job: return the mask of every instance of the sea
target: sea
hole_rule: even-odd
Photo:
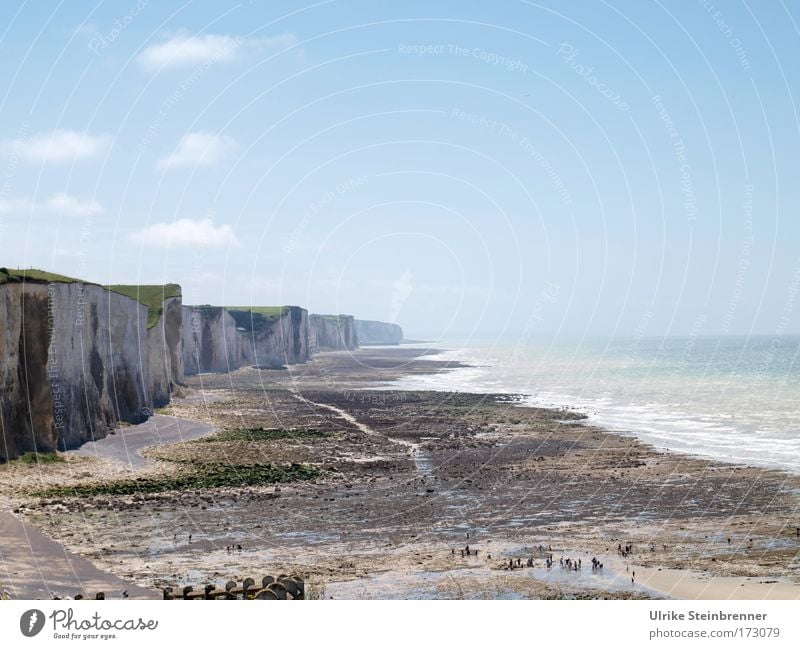
[[[615,432],[636,436],[658,448],[754,466],[777,468],[800,474],[800,336],[734,336],[714,337],[686,337],[537,341],[509,338],[479,341],[446,340],[425,346],[442,350],[437,359],[461,361],[469,365],[435,374],[410,376],[393,383],[394,388],[471,392],[509,392],[523,395],[523,404],[547,407],[567,407],[587,415],[587,421]]]

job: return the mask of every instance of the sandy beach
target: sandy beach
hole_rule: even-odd
[[[320,354],[314,361],[285,370],[240,369],[230,374],[203,374],[186,380],[185,398],[177,399],[151,423],[172,432],[159,439],[142,431],[119,430],[110,442],[43,466],[12,463],[0,468],[2,506],[52,539],[51,553],[62,547],[101,571],[156,595],[165,586],[198,585],[292,571],[304,575],[310,596],[324,598],[674,598],[686,599],[800,598],[799,476],[776,471],[663,452],[634,439],[595,428],[571,411],[521,407],[517,395],[399,391],[391,389],[392,378],[447,370],[455,367],[420,348],[396,347]],[[245,484],[157,491],[152,487],[192,469],[223,464],[243,473],[262,465],[311,467],[314,477],[255,486]],[[141,489],[112,494],[106,486],[139,478]],[[31,557],[11,556],[19,572],[34,570]],[[559,560],[581,561],[580,571],[562,568]],[[69,494],[70,485],[85,489],[80,498]],[[62,580],[58,586],[67,591],[77,584]],[[3,546],[25,542],[4,537]],[[604,564],[593,571],[592,557]]]

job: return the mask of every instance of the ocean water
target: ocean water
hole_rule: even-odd
[[[570,407],[589,416],[588,421],[611,430],[636,436],[660,448],[735,462],[800,472],[800,336],[762,337],[680,337],[581,342],[533,343],[523,340],[480,343],[443,342],[430,346],[446,350],[437,358],[464,361],[472,367],[449,370],[440,374],[408,377],[392,385],[404,389],[423,389],[474,392],[511,392],[525,394],[525,402],[535,406]]]

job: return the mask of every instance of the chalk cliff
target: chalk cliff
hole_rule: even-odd
[[[208,372],[227,372],[243,366],[243,336],[237,331],[235,319],[222,307],[210,306],[191,306],[183,305],[182,353],[185,375],[192,375]]]
[[[394,324],[357,320],[347,315],[312,315],[298,306],[268,307],[183,306],[179,285],[121,285],[103,286],[41,271],[12,271],[0,269],[0,462],[30,451],[66,450],[104,436],[121,421],[136,423],[146,420],[155,408],[168,404],[174,387],[182,383],[185,376],[205,372],[226,372],[248,365],[271,368],[306,362],[314,351],[356,349],[361,341],[367,344],[390,344],[402,341],[402,330]]]
[[[403,332],[400,326],[395,324],[368,320],[360,320],[356,319],[355,324],[356,334],[360,345],[383,344],[399,344],[403,339]]]
[[[309,345],[309,321],[307,309],[295,306],[276,307],[228,308],[228,313],[236,320],[237,330],[244,335],[243,354],[247,362],[258,367],[274,367],[291,364],[304,363],[312,357]]]
[[[181,316],[179,293],[168,298],[155,313],[136,299],[101,286],[63,278],[48,281],[47,274],[39,273],[23,282],[18,273],[0,270],[0,419],[0,460],[10,459],[28,451],[48,451],[74,448],[87,441],[103,437],[120,421],[135,423],[145,421],[155,408],[169,403],[171,387],[182,380],[183,374],[180,346]]]
[[[228,372],[247,365],[270,368],[306,362],[311,356],[309,341],[309,322],[307,310],[295,306],[275,307],[238,307],[184,306],[183,355],[184,370],[187,375],[203,372]]]
[[[352,350],[358,348],[358,339],[356,333],[355,320],[353,316],[347,315],[328,315],[310,314],[309,321],[310,349],[314,352],[329,350]]]

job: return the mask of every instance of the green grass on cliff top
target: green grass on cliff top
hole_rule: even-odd
[[[257,313],[268,317],[276,319],[284,315],[288,312],[289,308],[288,306],[226,306],[225,309],[231,311],[241,311]]]
[[[336,315],[322,314],[311,314],[314,316],[319,317],[325,320],[333,322],[340,323],[344,319],[354,317],[349,315],[343,314]]]
[[[270,326],[290,311],[288,306],[227,306],[225,308],[235,321],[237,327],[249,332],[260,331]]]
[[[167,299],[181,296],[181,287],[176,284],[166,284],[164,285],[110,285],[103,287],[111,291],[134,299],[148,307],[147,327],[152,328],[157,324],[163,312],[163,302]]]
[[[4,267],[0,267],[0,284],[29,282],[38,283],[48,283],[52,282],[67,283],[78,282],[89,283],[82,280],[66,276],[37,269],[9,269]]]
[[[164,285],[108,285],[103,288],[134,299],[148,307],[147,327],[151,328],[156,325],[163,311],[163,301],[169,298],[181,296],[181,287],[176,284],[168,284]],[[0,284],[29,282],[34,283],[48,283],[52,282],[65,283],[78,282],[93,285],[97,284],[80,279],[36,269],[10,269],[0,266]]]

